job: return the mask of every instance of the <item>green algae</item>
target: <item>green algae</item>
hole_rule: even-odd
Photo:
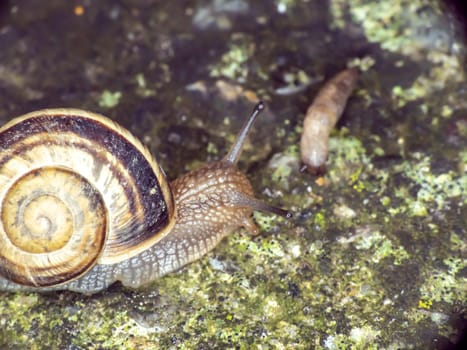
[[[122,92],[118,91],[113,92],[108,90],[104,90],[106,91],[103,91],[98,102],[99,106],[103,108],[112,108],[118,105],[119,102],[122,96]]]
[[[404,163],[397,171],[401,172],[412,181],[409,189],[396,191],[396,197],[403,199],[406,203],[406,208],[411,216],[428,216],[430,207],[432,209],[441,210],[445,207],[450,205],[450,199],[457,198],[465,205],[467,198],[465,194],[467,187],[467,175],[458,174],[454,171],[450,171],[446,173],[436,174],[432,173],[429,156],[421,158],[421,154],[414,154],[414,157],[419,159],[415,163],[409,162]],[[417,188],[415,196],[410,196],[411,188]]]
[[[467,296],[467,278],[457,274],[457,272],[467,266],[467,261],[458,258],[450,257],[442,261],[447,269],[439,269],[432,271],[420,289],[421,293],[421,299],[431,302],[439,302],[441,301],[452,304],[457,300],[464,300]]]
[[[357,191],[362,191],[363,182],[359,181],[362,172],[365,167],[371,166],[371,162],[366,150],[359,139],[352,136],[346,137],[330,137],[329,144],[330,159],[329,172],[329,177],[333,182],[345,180]],[[346,130],[342,130],[342,134],[346,134]]]
[[[269,163],[269,167],[272,171],[272,181],[275,183],[279,183],[285,188],[289,188],[289,177],[293,174],[295,169],[297,166],[297,160],[299,156],[299,150],[297,145],[292,145],[280,153],[275,154]]]
[[[236,37],[230,45],[226,53],[223,54],[220,60],[217,64],[210,67],[210,75],[217,78],[222,77],[243,82],[248,78],[248,64],[249,60],[254,53],[255,46],[251,43],[251,38],[245,37]]]

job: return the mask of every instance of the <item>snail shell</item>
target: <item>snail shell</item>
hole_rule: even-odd
[[[235,166],[241,151],[241,146],[252,121],[237,144],[222,161],[207,164],[200,169],[187,174],[169,184],[164,173],[148,150],[129,132],[103,116],[76,109],[50,109],[30,113],[10,122],[0,129],[0,199],[1,211],[0,234],[0,290],[46,290],[68,289],[85,293],[94,293],[117,281],[131,287],[138,287],[197,259],[213,248],[226,234],[240,226],[244,226],[252,232],[256,230],[250,216],[252,209],[267,210],[282,214],[286,213],[254,198],[251,183]],[[262,105],[255,110],[255,118]]]

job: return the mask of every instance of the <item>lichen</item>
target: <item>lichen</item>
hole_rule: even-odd
[[[447,270],[436,269],[430,272],[420,290],[421,294],[421,299],[431,302],[438,302],[443,301],[450,304],[454,303],[457,300],[464,300],[467,296],[467,278],[456,274],[457,272],[467,266],[467,261],[457,258],[451,257],[444,260],[443,263],[448,267]]]
[[[440,91],[445,87],[447,82],[452,83],[459,83],[463,81],[463,75],[458,73],[461,69],[460,65],[461,63],[458,58],[441,53],[430,53],[426,56],[433,62],[434,66],[430,71],[425,74],[420,75],[409,87],[395,86],[392,91],[393,98],[397,107],[401,108],[411,101],[415,101],[428,95]],[[450,107],[446,105],[441,108],[440,115],[444,118],[448,117],[452,114],[448,112]]]
[[[218,78],[221,77],[243,82],[247,79],[249,70],[248,65],[249,58],[253,55],[255,47],[247,37],[239,37],[237,40],[232,42],[226,52],[222,56],[219,62],[210,66],[210,76]]]
[[[426,156],[424,157],[420,154],[414,154],[414,158],[419,159],[415,162],[405,162],[396,169],[405,175],[411,182],[407,189],[395,192],[396,196],[404,200],[407,205],[407,209],[412,216],[427,216],[430,209],[441,210],[446,209],[450,204],[450,200],[457,198],[465,204],[467,199],[466,195],[467,185],[467,175],[463,174],[458,174],[453,171],[434,175],[432,172],[430,158]],[[416,192],[415,196],[410,196],[411,188],[415,188]]]
[[[118,91],[113,92],[108,90],[104,90],[102,93],[98,102],[99,106],[103,108],[112,108],[118,105],[119,102],[122,96],[122,92]]]
[[[299,151],[297,145],[292,145],[280,153],[277,153],[273,156],[268,165],[272,172],[272,181],[275,183],[280,183],[282,187],[286,189],[290,188],[290,177],[299,166],[298,157]]]
[[[379,44],[385,50],[409,56],[415,60],[425,59],[433,64],[432,68],[419,75],[415,81],[408,87],[403,87],[399,85],[394,86],[392,90],[393,99],[398,109],[404,106],[410,101],[414,101],[441,90],[449,83],[462,82],[464,78],[462,72],[462,56],[452,55],[452,51],[461,50],[458,42],[454,38],[454,33],[447,17],[439,16],[443,11],[438,2],[431,1],[429,7],[424,7],[416,1],[398,0],[382,2],[374,2],[363,0],[356,0],[350,7],[345,1],[331,1],[331,11],[333,15],[333,25],[338,28],[344,28],[346,22],[344,18],[346,12],[350,13],[353,22],[361,26],[368,40]],[[417,12],[416,16],[409,15]]]

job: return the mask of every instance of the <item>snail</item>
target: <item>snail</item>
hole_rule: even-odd
[[[328,146],[330,134],[335,125],[342,114],[348,99],[355,87],[358,77],[358,72],[356,68],[349,68],[340,72],[328,81],[320,90],[307,111],[305,117],[303,131],[300,143],[301,153],[301,157],[303,165],[300,170],[319,174],[324,172],[325,168],[325,164],[328,157]]]
[[[98,292],[117,281],[130,288],[137,288],[196,260],[214,248],[227,234],[240,227],[245,227],[251,234],[257,234],[257,229],[250,216],[254,209],[290,217],[287,211],[272,206],[255,198],[249,180],[236,167],[246,137],[256,117],[265,106],[260,102],[244,125],[226,156],[220,161],[209,163],[168,183],[163,171],[147,148],[128,131],[104,116],[77,109],[47,109],[33,112],[12,120],[0,129],[0,290],[13,291],[22,290],[35,291],[68,290],[90,294]]]

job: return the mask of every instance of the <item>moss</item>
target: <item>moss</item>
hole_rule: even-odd
[[[467,242],[466,242],[459,237],[460,236],[453,232],[451,232],[450,235],[450,243],[454,251],[465,251],[467,248]]]
[[[354,1],[352,6],[347,7],[347,3],[342,1],[333,1],[331,8],[335,27],[344,28],[345,23],[344,18],[346,11],[350,12],[352,21],[361,25],[368,40],[379,44],[383,49],[407,55],[416,60],[426,59],[434,64],[433,68],[418,76],[410,87],[394,86],[392,92],[393,98],[398,108],[405,106],[410,101],[417,100],[442,89],[447,83],[460,82],[464,79],[462,75],[457,73],[461,70],[462,61],[458,56],[450,54],[454,44],[450,38],[454,35],[447,19],[439,16],[443,11],[438,2],[430,2],[430,6],[425,8],[420,3],[401,0],[374,3],[369,0]],[[440,114],[444,116],[450,116],[447,105]],[[417,16],[406,15],[413,11],[417,12]]]
[[[326,227],[326,218],[324,214],[319,212],[317,212],[316,214],[315,212],[314,218],[313,220],[315,225],[319,226],[320,229],[325,229]]]
[[[284,182],[285,187],[289,187],[285,184],[288,182],[289,177],[293,172],[297,164],[297,160],[296,156],[291,156],[286,152],[275,157],[270,165],[274,170],[272,174],[272,180],[275,182]]]
[[[467,263],[458,259],[451,257],[443,262],[449,267],[447,270],[442,270],[438,269],[431,272],[426,281],[421,287],[421,293],[422,299],[432,302],[438,302],[443,301],[452,304],[457,300],[461,300],[467,298],[467,278],[460,276],[456,276],[456,271],[466,267]]]
[[[355,190],[361,192],[364,188],[364,183],[359,181],[359,178],[363,171],[363,167],[371,165],[370,157],[367,155],[366,150],[358,138],[351,136],[345,137],[331,137],[329,141],[329,168],[328,175],[332,182],[346,181],[353,186]],[[348,131],[342,130],[340,135],[343,135]]]
[[[248,65],[247,65],[249,58],[253,55],[255,46],[251,42],[251,38],[241,36],[232,41],[227,51],[222,56],[221,60],[216,64],[210,66],[210,75],[217,78],[221,77],[239,81],[241,82],[245,81],[248,75]]]
[[[100,107],[105,108],[112,108],[118,105],[119,102],[122,96],[122,92],[118,91],[114,92],[108,90],[104,90],[101,95],[98,103]]]
[[[387,207],[389,206],[391,202],[391,198],[387,196],[383,196],[380,200],[380,201],[383,206]]]
[[[416,188],[416,192],[415,196],[410,196],[405,190],[395,195],[404,199],[412,214],[416,216],[426,216],[428,212],[427,206],[440,210],[449,205],[449,200],[456,198],[461,198],[467,187],[467,175],[462,175],[452,171],[445,173],[437,174],[433,174],[429,157],[424,157],[415,162],[404,162],[399,169],[412,183],[410,187]]]
[[[370,228],[370,230],[361,231],[362,233],[352,237],[350,240],[346,239],[341,242],[346,242],[351,241],[357,250],[369,250],[372,262],[377,263],[388,257],[394,258],[394,264],[398,265],[404,260],[409,258],[409,255],[405,249],[401,246],[394,246],[393,242],[378,231],[375,231]]]

